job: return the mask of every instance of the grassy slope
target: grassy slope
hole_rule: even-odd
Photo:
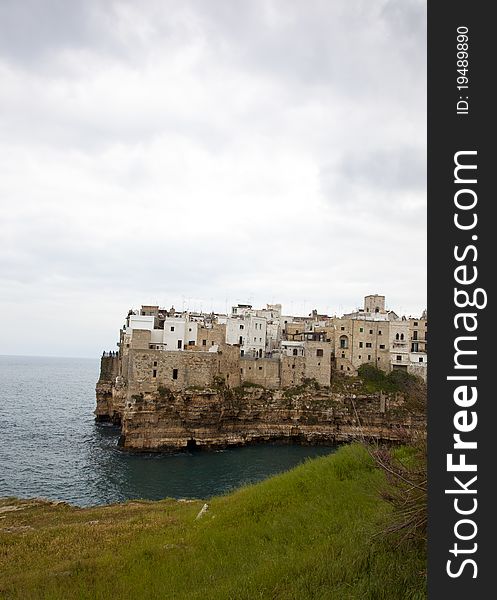
[[[202,519],[194,520],[204,502],[146,501],[86,509],[7,500],[0,502],[0,594],[0,598],[115,599],[251,599],[383,599],[396,600],[424,598],[424,552],[422,548],[396,548],[379,536],[372,538],[383,520],[388,519],[390,508],[377,496],[383,477],[360,446],[342,447],[335,455],[312,460],[284,474],[209,501],[210,509]],[[2,505],[21,505],[22,510],[2,513]]]

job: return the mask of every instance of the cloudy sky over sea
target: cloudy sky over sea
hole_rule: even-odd
[[[353,310],[367,293],[385,293],[389,307],[406,314],[419,314],[426,304],[426,0],[208,0],[84,0],[1,0],[0,5],[0,308],[3,319],[0,341],[0,354],[33,354],[91,356],[113,347],[127,310],[144,302],[200,310],[224,311],[234,302],[282,302],[285,313],[308,314],[312,308],[331,314]]]

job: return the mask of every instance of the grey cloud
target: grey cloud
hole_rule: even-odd
[[[425,249],[425,43],[426,3],[422,0],[312,0],[253,0],[118,1],[4,0],[0,5],[0,68],[3,84],[0,94],[0,195],[7,208],[0,215],[5,250],[0,254],[0,300],[14,323],[23,323],[23,315],[42,306],[48,320],[70,322],[73,306],[80,306],[80,318],[74,325],[74,338],[84,339],[88,356],[101,351],[102,329],[91,324],[97,312],[101,323],[119,321],[129,305],[152,300],[180,305],[188,299],[225,311],[225,300],[282,301],[288,312],[317,308],[328,312],[352,310],[367,292],[385,293],[391,307],[413,311],[424,309]],[[0,352],[9,352],[19,334],[17,325],[3,338]],[[68,345],[61,325],[48,353]],[[211,231],[208,224],[224,224]]]
[[[426,157],[424,148],[418,148],[400,145],[392,148],[376,147],[371,147],[364,150],[359,148],[354,152],[342,157],[338,165],[323,169],[323,177],[332,173],[340,173],[341,181],[345,186],[364,186],[370,189],[380,189],[384,191],[401,193],[408,192],[424,192],[426,188]]]
[[[333,164],[321,168],[320,179],[323,196],[328,205],[344,212],[349,216],[355,214],[369,217],[381,222],[407,225],[414,232],[417,226],[424,227],[426,216],[426,160],[425,149],[400,145],[396,147],[386,148],[382,147],[361,149],[343,155]]]
[[[67,47],[80,47],[92,43],[95,39],[95,33],[98,28],[96,5],[92,0],[85,2],[69,2],[65,0],[25,0],[21,2],[17,0],[3,0],[0,4],[0,54],[14,61],[22,63],[31,63],[43,60],[46,55],[51,53],[56,49]]]

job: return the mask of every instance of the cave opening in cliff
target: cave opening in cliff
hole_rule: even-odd
[[[187,450],[193,450],[197,449],[197,443],[195,439],[192,438],[187,441]]]

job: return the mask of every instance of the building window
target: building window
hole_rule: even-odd
[[[413,340],[417,340],[418,338],[418,331],[413,331]]]
[[[324,355],[323,350],[324,349],[317,349],[316,352],[316,356],[321,357]]]
[[[239,327],[240,330],[243,330],[244,329],[244,325],[241,324]]]
[[[342,325],[340,329],[343,331],[345,330],[345,327],[343,326]]]
[[[399,340],[399,334],[397,333],[395,337],[396,340]]]
[[[418,322],[414,322],[413,324],[415,328],[416,327],[418,326]]]
[[[404,334],[402,333],[400,337],[401,340],[404,340]]]
[[[173,326],[171,326],[170,329],[171,332],[174,332],[175,331],[175,327]]]
[[[368,355],[368,361],[372,360],[371,359],[371,355]]]
[[[189,346],[194,346],[195,344],[195,340],[190,340],[188,343]]]
[[[178,340],[177,343],[177,348],[180,349],[182,348],[182,340]]]
[[[157,374],[157,369],[153,369],[153,375],[152,373],[153,378],[156,378]]]
[[[370,343],[366,343],[366,348],[371,348],[372,346],[372,344]]]
[[[402,361],[402,357],[401,355],[397,355],[396,358],[396,359],[398,362]]]
[[[385,345],[384,344],[380,344],[379,348],[381,349],[385,349]]]
[[[345,353],[342,352],[342,358],[345,358]]]
[[[359,331],[362,333],[364,330],[364,328],[362,327],[360,327]]]
[[[349,348],[348,347],[348,340],[347,336],[341,336],[340,339],[340,348],[345,349]]]
[[[411,352],[418,352],[419,350],[419,346],[418,342],[411,344]]]
[[[154,367],[158,366],[157,365],[157,361],[154,361],[153,364]]]
[[[292,369],[295,369],[295,364],[292,364]]]
[[[242,349],[240,353],[241,357],[245,356],[244,355],[244,350]]]
[[[260,365],[258,369],[261,370],[262,370],[262,368]]]
[[[372,335],[373,334],[373,330],[369,330],[369,334]]]
[[[363,342],[359,342],[359,348],[363,348]]]
[[[378,335],[382,335],[382,331],[380,329],[378,332]]]
[[[240,369],[241,374],[243,374],[243,368]]]
[[[297,356],[297,351],[298,353],[297,349],[293,349],[293,356]]]
[[[173,380],[177,380],[178,378],[178,369],[173,369],[172,374],[172,378]]]
[[[192,328],[189,328],[189,332],[193,331],[192,330]]]
[[[361,359],[363,357],[360,355],[359,354],[358,359]]]
[[[205,339],[202,340],[202,345],[205,346],[207,345],[207,340]]]
[[[341,370],[344,370],[344,366],[342,364],[340,367]]]
[[[424,361],[423,357],[419,357],[419,359],[418,359],[420,363],[424,362]]]

